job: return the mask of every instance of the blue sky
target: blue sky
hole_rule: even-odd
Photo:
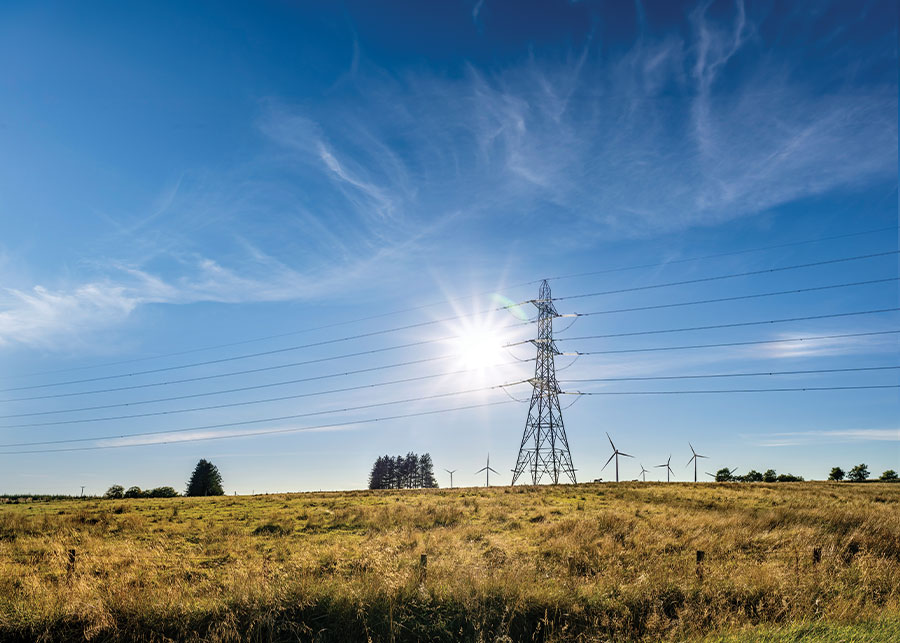
[[[499,364],[466,372],[454,336],[487,335],[498,343],[522,341],[533,331],[503,311],[305,348],[296,347],[495,308],[492,292],[521,302],[537,295],[536,279],[644,265],[652,266],[550,281],[558,298],[897,250],[897,194],[897,9],[895,3],[532,3],[474,2],[325,3],[3,3],[0,25],[0,388],[11,389],[103,377],[111,379],[0,393],[0,436],[4,445],[182,429],[181,439],[338,424],[303,432],[162,444],[159,436],[29,447],[116,446],[111,449],[21,454],[22,447],[1,446],[0,491],[101,492],[112,483],[180,487],[200,456],[218,463],[230,492],[364,487],[370,462],[383,453],[431,452],[438,470],[457,469],[456,484],[474,484],[488,451],[496,470],[512,468],[528,408],[497,390],[400,403],[404,400],[528,379],[528,345],[496,351]],[[900,400],[896,389],[782,393],[582,397],[564,414],[580,480],[608,477],[606,430],[636,461],[621,462],[625,478],[672,456],[677,478],[687,479],[688,440],[710,457],[707,467],[769,468],[821,479],[833,465],[900,469]],[[599,315],[557,322],[561,351],[601,351],[877,332],[900,328],[895,312],[712,330],[582,340],[566,338],[897,308],[897,281],[729,302]],[[801,342],[583,356],[559,374],[560,380],[873,367],[900,364],[897,334]],[[560,312],[593,312],[898,277],[895,254],[767,274],[557,302]],[[687,381],[562,383],[566,391],[632,391],[900,384],[896,370]],[[378,422],[372,419],[496,401],[507,404]],[[267,402],[257,400],[352,387],[357,390]],[[695,261],[681,259],[773,246],[780,247]],[[231,402],[255,402],[241,407],[179,411]],[[507,389],[518,399],[528,398],[527,384]],[[143,384],[146,388],[98,393],[89,391]],[[227,393],[218,391],[266,384],[267,388]],[[399,402],[350,412],[341,408]]]

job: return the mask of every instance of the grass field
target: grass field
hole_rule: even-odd
[[[195,641],[269,640],[590,641],[900,641],[900,485],[820,483],[726,484],[605,483],[574,486],[297,494],[199,499],[63,500],[0,505],[0,640]],[[820,562],[814,563],[813,548],[820,549]]]

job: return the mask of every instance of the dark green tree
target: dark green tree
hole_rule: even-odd
[[[880,478],[881,481],[894,482],[900,480],[896,471],[892,469],[884,471]]]
[[[222,478],[216,466],[202,458],[197,464],[188,482],[185,495],[190,496],[215,496],[224,495],[224,491],[222,485]]]
[[[132,486],[127,489],[124,493],[124,498],[139,498],[144,497],[144,492],[137,486]]]
[[[839,467],[833,467],[829,475],[829,481],[841,481],[845,478],[845,473],[843,469]]]
[[[732,474],[730,469],[726,468],[722,468],[717,471],[715,477],[715,482],[729,482],[735,479]]]
[[[778,482],[800,482],[804,480],[802,476],[796,476],[787,472],[786,474],[780,474],[776,477]]]
[[[104,496],[104,498],[111,499],[120,499],[124,498],[124,487],[120,485],[112,485],[107,491]]]
[[[429,453],[426,453],[419,458],[419,483],[422,488],[437,488],[438,486],[434,476],[432,459]]]
[[[763,482],[763,474],[755,470],[751,469],[748,473],[741,477],[741,480],[747,482]]]
[[[146,492],[146,496],[152,498],[169,498],[178,496],[178,492],[174,488],[170,486],[164,486],[155,488]]]
[[[777,482],[777,475],[775,469],[769,469],[763,474],[762,481],[765,482]]]
[[[848,479],[852,482],[863,482],[868,479],[870,474],[867,465],[864,463],[860,463],[852,468],[848,474]]]

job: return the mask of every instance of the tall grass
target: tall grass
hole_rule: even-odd
[[[552,487],[357,492],[186,499],[56,501],[0,505],[0,640],[197,641],[349,640],[592,641],[684,640],[761,626],[778,628],[800,624],[872,622],[900,609],[900,488],[885,484],[783,483],[772,485],[625,483]],[[70,549],[76,550],[74,571],[68,566]],[[813,564],[812,549],[821,549],[821,562]],[[701,566],[696,563],[697,549],[706,552]]]

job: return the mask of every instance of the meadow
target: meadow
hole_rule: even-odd
[[[571,486],[314,493],[236,497],[117,500],[81,499],[33,501],[0,504],[0,640],[7,641],[358,641],[798,641],[900,641],[900,485],[803,482],[770,484],[605,483]]]

